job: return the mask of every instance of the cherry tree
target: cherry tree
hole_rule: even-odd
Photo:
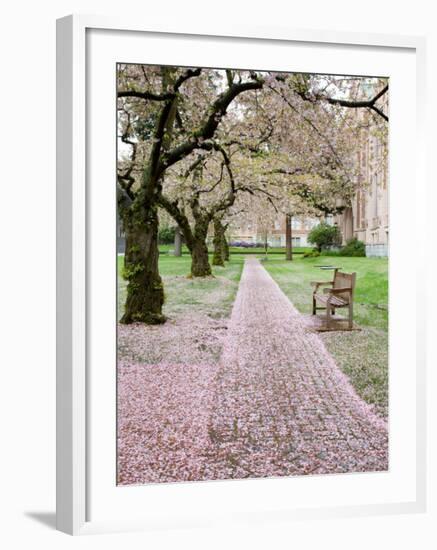
[[[233,204],[238,190],[236,186],[228,155],[224,148],[216,144],[213,149],[214,155],[197,154],[190,166],[181,174],[170,172],[165,184],[165,189],[160,192],[158,202],[177,222],[192,257],[191,276],[196,277],[202,277],[212,275],[208,254],[207,239],[209,225],[213,221],[216,228],[218,221]]]
[[[224,247],[224,220],[242,195],[248,199],[255,211],[258,204],[266,216],[264,204],[289,216],[306,208],[328,212],[341,211],[355,192],[356,180],[354,158],[357,133],[360,123],[342,97],[335,97],[331,87],[342,88],[333,76],[329,85],[322,88],[319,76],[228,70],[204,70],[199,68],[147,67],[136,65],[122,65],[119,69],[118,101],[120,141],[123,145],[118,165],[118,206],[126,235],[125,276],[128,281],[125,311],[122,322],[160,323],[165,320],[162,314],[163,288],[158,268],[158,206],[166,210],[177,223],[192,256],[191,275],[206,276],[211,273],[206,242],[209,224],[214,222],[215,248],[214,262],[221,266]],[[369,100],[368,108],[377,113],[382,94]],[[344,96],[349,97],[353,86],[348,87]]]
[[[262,87],[263,81],[255,72],[239,72],[237,80],[233,71],[226,71],[226,82],[221,89],[214,81],[214,71],[202,72],[201,68],[148,67],[133,65],[122,65],[118,73],[118,93],[119,109],[125,112],[138,109],[132,122],[127,116],[123,118],[121,133],[125,144],[130,140],[131,129],[135,123],[143,127],[148,139],[139,182],[129,173],[130,167],[118,174],[118,206],[126,237],[125,266],[125,276],[128,282],[125,309],[121,322],[128,323],[139,321],[152,324],[164,322],[165,318],[162,312],[164,297],[163,285],[158,268],[158,199],[167,170],[197,150],[204,148],[205,141],[212,139],[230,104],[239,94]],[[134,165],[138,147],[132,144],[131,165]],[[189,85],[194,79],[195,85]]]
[[[226,118],[217,130],[213,138],[208,139],[200,138],[195,149],[166,170],[155,196],[157,204],[168,212],[178,224],[192,257],[191,275],[195,277],[209,276],[211,273],[206,242],[209,224],[214,220],[216,232],[222,231],[220,238],[223,242],[223,229],[220,221],[228,208],[232,206],[237,193],[247,191],[269,194],[264,185],[259,185],[250,177],[254,174],[248,172],[249,166],[244,152],[256,152],[258,146],[265,141],[271,131],[263,126],[245,128],[238,107],[233,105],[229,108]],[[144,145],[130,139],[133,152],[135,148],[137,165],[143,166],[148,157],[144,153]],[[216,246],[216,253],[212,263],[222,266],[222,260],[218,252],[221,248]],[[226,71],[227,85],[233,85],[235,74]],[[235,162],[238,175],[238,184],[232,166]],[[243,136],[250,145],[240,141]],[[222,245],[227,257],[226,244]],[[242,78],[239,74],[237,82],[242,82]],[[141,169],[136,173],[141,175]]]

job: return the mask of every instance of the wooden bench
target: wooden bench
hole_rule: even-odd
[[[342,272],[338,269],[334,269],[334,276],[332,281],[314,282],[310,283],[314,287],[313,296],[313,303],[312,314],[316,316],[316,311],[320,309],[326,309],[326,329],[331,329],[332,325],[332,317],[335,313],[335,309],[348,307],[348,328],[350,331],[353,327],[353,300],[356,277],[356,273],[346,273]],[[323,289],[323,293],[319,293],[319,287],[329,287]],[[316,304],[322,304],[320,307]]]

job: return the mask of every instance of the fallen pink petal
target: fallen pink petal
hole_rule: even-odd
[[[163,361],[156,364],[136,362],[133,357],[146,352],[148,333],[161,331],[163,327],[121,326],[120,349],[125,349],[132,338],[135,353],[122,353],[118,366],[118,484],[145,484],[143,483],[356,472],[381,471],[388,469],[388,441],[387,424],[358,395],[326,349],[319,335],[307,330],[306,322],[256,259],[247,259],[245,265],[228,327],[220,337],[210,326],[208,331],[212,341],[222,340],[223,349],[218,363],[170,363]],[[179,332],[168,324],[167,332],[177,338]]]

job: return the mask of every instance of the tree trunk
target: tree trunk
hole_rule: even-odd
[[[229,243],[225,235],[223,237],[223,245],[224,251],[225,261],[229,261],[230,257]]]
[[[285,218],[285,222],[286,226],[285,225],[286,247],[286,260],[290,262],[293,258],[292,251],[292,236],[291,219],[291,215],[287,214]]]
[[[175,230],[174,245],[174,256],[178,257],[182,256],[182,249],[181,232],[179,226],[176,226]]]
[[[127,294],[124,314],[120,322],[127,324],[135,322],[143,322],[149,324],[157,324],[165,322],[165,317],[162,313],[162,308],[164,301],[164,293],[162,281],[158,269],[158,217],[156,207],[152,206],[146,207],[135,202],[123,218],[126,237],[126,243],[124,265],[124,277],[127,281]]]
[[[203,277],[210,276],[212,273],[211,267],[209,263],[208,253],[208,249],[205,240],[197,240],[195,239],[193,244],[192,253],[191,275],[194,277]]]
[[[204,216],[198,216],[195,221],[195,225],[192,244],[190,252],[192,257],[191,270],[191,275],[194,277],[203,277],[210,276],[212,273],[211,267],[209,263],[208,252],[206,241],[209,223],[209,219]]]
[[[216,266],[225,266],[225,256],[225,229],[220,219],[216,218],[214,220],[214,237],[213,242],[214,248],[214,252],[212,264]]]

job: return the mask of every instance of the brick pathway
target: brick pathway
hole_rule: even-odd
[[[251,258],[246,261],[231,318],[222,356],[218,366],[173,366],[145,366],[121,365],[119,371],[120,424],[122,428],[119,443],[122,458],[119,462],[120,482],[125,484],[153,481],[199,480],[387,470],[388,464],[388,441],[387,426],[356,394],[345,375],[338,368],[317,334],[306,330],[301,316],[258,261]],[[155,386],[156,392],[147,391],[148,400],[141,389]],[[165,430],[159,428],[164,421]]]
[[[211,449],[212,471],[215,478],[264,476],[385,470],[388,466],[388,440],[386,423],[374,415],[370,408],[359,398],[324,346],[318,335],[306,330],[300,315],[270,276],[256,259],[247,259],[243,272],[218,373],[215,404],[209,430],[213,444]]]

